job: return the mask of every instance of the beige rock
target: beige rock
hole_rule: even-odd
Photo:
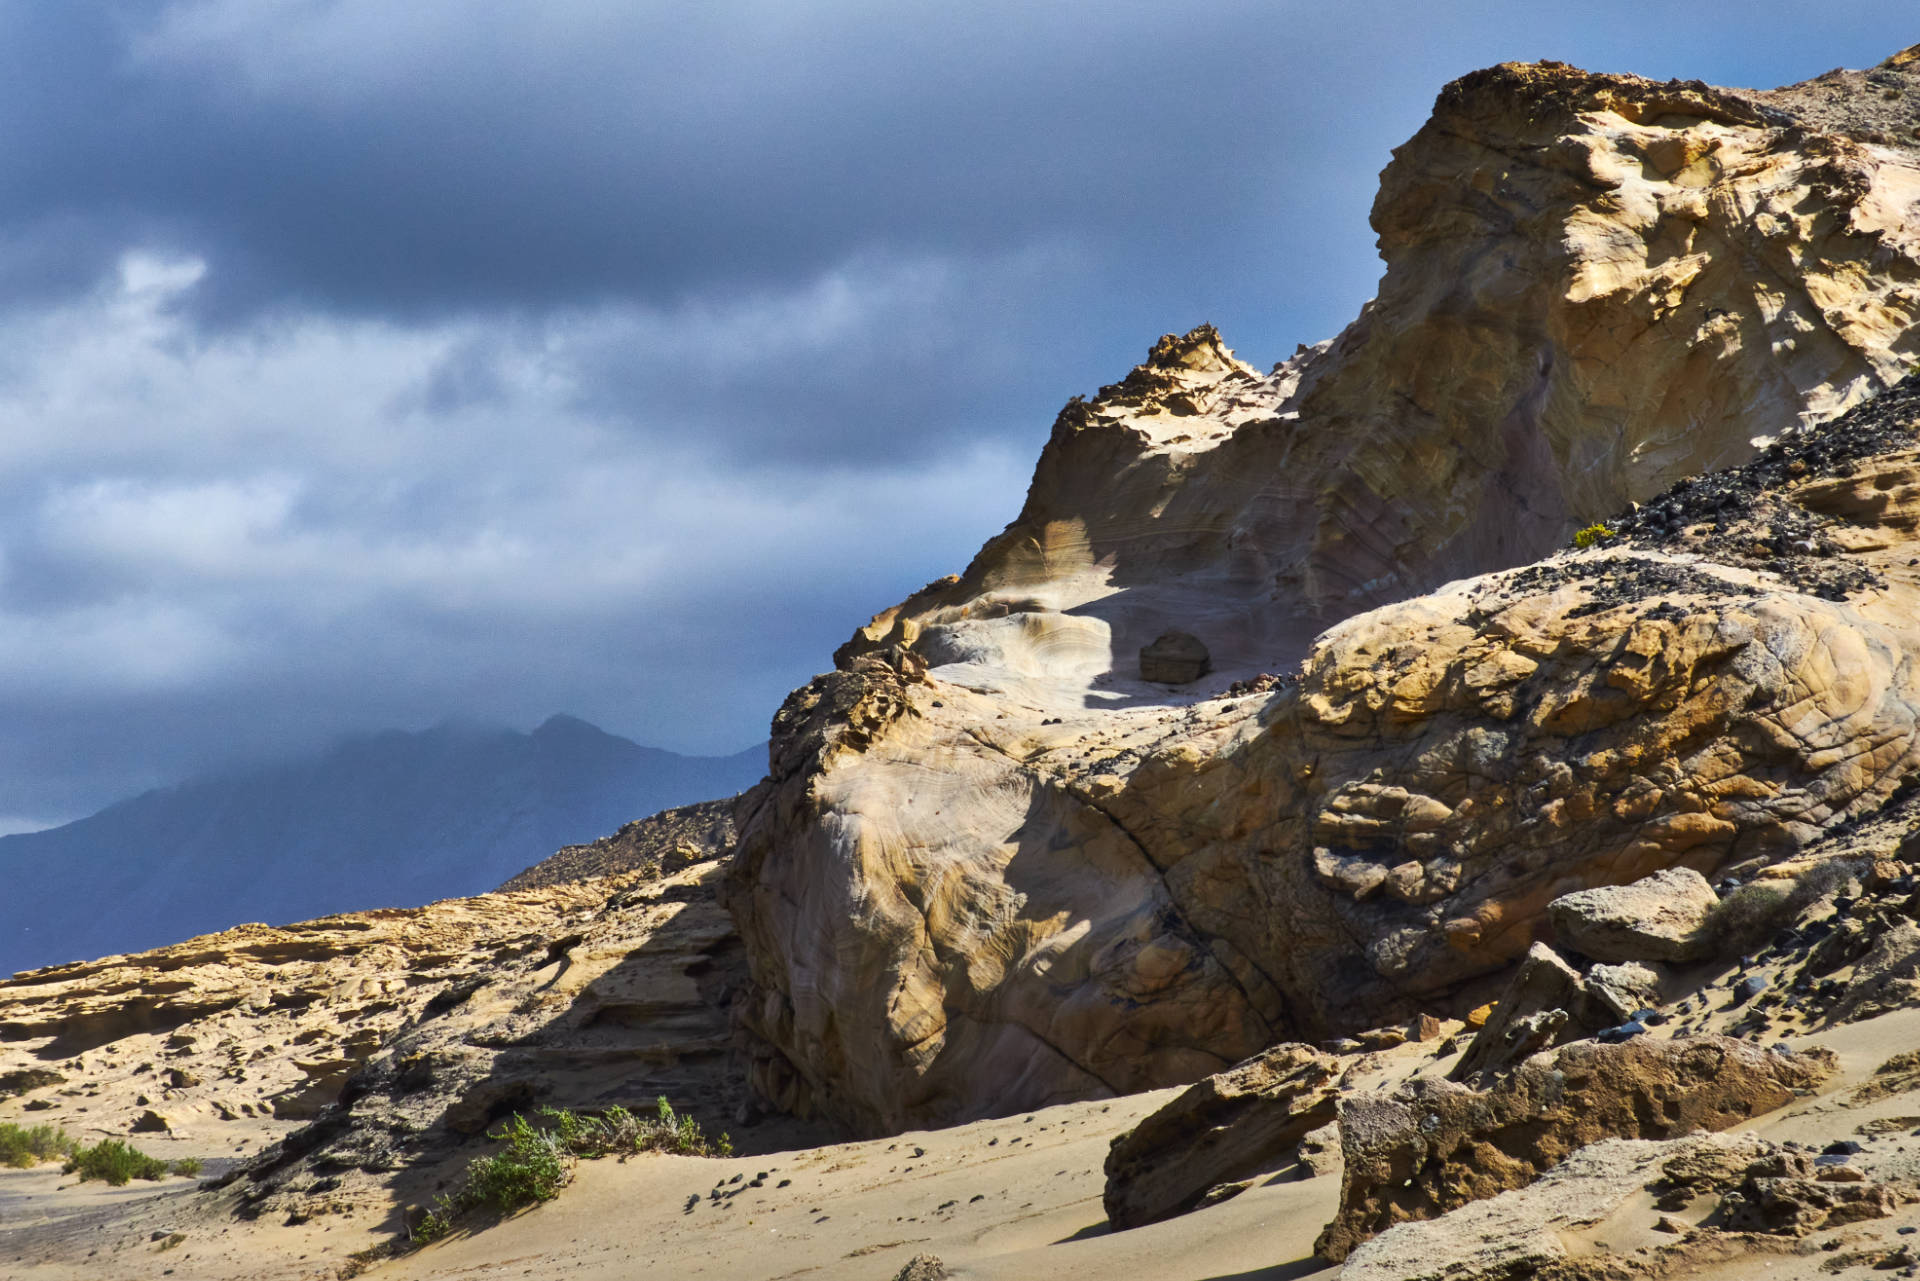
[[[1887,447],[1843,467],[1801,460],[1768,501],[1689,507],[1668,541],[1642,536],[1506,572],[1682,476],[1753,457],[1753,441],[1824,421],[1899,377],[1919,347],[1920,155],[1816,128],[1790,132],[1758,97],[1545,66],[1502,66],[1448,86],[1429,125],[1394,156],[1373,213],[1387,267],[1378,298],[1340,337],[1261,375],[1205,328],[1163,340],[1129,377],[1062,411],[1019,518],[967,567],[875,617],[775,718],[770,786],[742,807],[740,854],[725,890],[752,964],[740,1011],[764,1100],[878,1132],[1200,1079],[1274,1044],[1402,1024],[1511,964],[1546,933],[1546,904],[1579,889],[1784,857],[1884,799],[1915,764],[1919,593],[1902,549],[1920,523],[1920,455]],[[1132,656],[1172,627],[1204,638],[1215,672],[1178,691],[1135,679]]]
[[[1690,867],[1667,868],[1627,885],[1598,887],[1565,895],[1549,904],[1548,912],[1556,935],[1567,947],[1604,962],[1680,962],[1700,959],[1711,949],[1704,928],[1719,900],[1702,875]]]
[[[1592,966],[1583,977],[1587,993],[1604,1008],[1616,1024],[1625,1020],[1636,1011],[1660,1006],[1665,999],[1661,972],[1637,961],[1610,965],[1604,964]]]
[[[1107,1157],[1104,1203],[1110,1225],[1117,1231],[1156,1222],[1198,1207],[1212,1188],[1277,1169],[1289,1159],[1308,1134],[1333,1121],[1339,1060],[1302,1045],[1283,1045],[1196,1084],[1113,1142]]]

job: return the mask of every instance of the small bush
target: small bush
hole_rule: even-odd
[[[11,1123],[0,1123],[0,1165],[15,1168],[29,1168],[41,1162],[67,1156],[74,1150],[74,1142],[63,1132],[48,1124],[26,1129]]]
[[[544,1107],[536,1114],[546,1127],[538,1127],[517,1112],[491,1138],[504,1145],[500,1151],[472,1160],[460,1189],[451,1196],[443,1196],[409,1233],[411,1244],[421,1247],[448,1234],[459,1215],[482,1206],[502,1216],[555,1197],[571,1179],[577,1159],[658,1151],[682,1155],[727,1156],[733,1151],[727,1134],[709,1142],[695,1119],[676,1114],[665,1096],[659,1096],[654,1115],[643,1119],[617,1104],[597,1116]]]
[[[187,1177],[197,1177],[202,1171],[203,1165],[200,1159],[191,1157],[177,1159],[171,1163],[170,1170],[176,1175]]]
[[[82,1181],[99,1179],[113,1186],[124,1186],[132,1177],[156,1182],[168,1176],[167,1162],[141,1152],[121,1140],[107,1139],[91,1147],[82,1147],[74,1150],[63,1168],[64,1173],[78,1173]]]
[[[1718,955],[1727,955],[1747,951],[1796,920],[1805,909],[1839,891],[1858,869],[1848,860],[1832,859],[1811,866],[1790,882],[1775,879],[1744,884],[1725,896],[1710,914],[1704,926]]]
[[[1576,549],[1585,550],[1598,546],[1613,539],[1616,535],[1614,531],[1603,523],[1595,523],[1576,532],[1573,537],[1573,545]]]
[[[504,1215],[525,1206],[555,1198],[572,1176],[573,1154],[563,1145],[557,1132],[538,1130],[516,1113],[501,1132],[488,1136],[505,1144],[504,1150],[476,1160],[469,1166],[463,1197],[467,1205],[484,1205]]]

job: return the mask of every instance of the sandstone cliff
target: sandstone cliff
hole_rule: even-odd
[[[1355,1030],[1424,1009],[1455,1012],[1546,929],[1545,904],[1561,894],[1682,864],[1708,874],[1775,861],[1886,799],[1915,766],[1915,677],[1912,399],[1895,397],[1850,420],[1837,453],[1826,421],[1895,384],[1920,354],[1920,78],[1898,58],[1869,74],[1917,91],[1859,102],[1818,82],[1763,94],[1584,73],[1558,64],[1505,65],[1458,80],[1385,171],[1373,218],[1386,268],[1378,297],[1342,335],[1263,374],[1235,358],[1210,328],[1162,339],[1141,368],[1060,414],[1020,517],[966,569],[876,617],[775,718],[771,784],[747,805],[726,898],[747,942],[755,1087],[775,1105],[885,1131],[1193,1080],[1277,1042]],[[1573,531],[1702,472],[1755,460],[1742,479],[1683,493],[1585,551],[1555,554]],[[1173,627],[1201,638],[1213,673],[1183,688],[1140,680],[1137,651]]]

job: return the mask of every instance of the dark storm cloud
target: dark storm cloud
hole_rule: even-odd
[[[1106,5],[1102,21],[1028,5],[906,6],[377,5],[259,4],[127,8],[25,3],[9,8],[3,40],[11,181],[0,201],[6,225],[52,232],[75,211],[98,216],[102,261],[130,234],[209,256],[216,270],[200,305],[243,308],[284,299],[382,313],[547,305],[622,297],[663,304],[713,286],[795,282],[877,243],[905,252],[992,253],[1061,232],[1131,237],[1140,227],[1241,212],[1192,207],[1242,165],[1279,159],[1270,76],[1286,38],[1256,7],[1221,6],[1208,23],[1170,22],[1164,5]],[[1141,162],[1178,146],[1179,170]]]
[[[1378,276],[1366,219],[1377,172],[1450,76],[1505,58],[1558,57],[1601,68],[1767,85],[1875,60],[1915,38],[1908,4],[1558,7],[1533,3],[1155,4],[643,4],[595,0],[182,0],[176,3],[0,0],[0,826],[59,818],[217,763],[301,751],[336,733],[468,715],[529,726],[562,708],[660,746],[724,752],[759,738],[778,699],[869,614],[966,559],[1016,511],[1033,458],[1061,401],[1123,375],[1159,334],[1211,319],[1256,363],[1329,335],[1354,314]]]

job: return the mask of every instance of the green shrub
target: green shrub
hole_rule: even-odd
[[[74,1142],[63,1132],[48,1124],[25,1129],[13,1123],[0,1123],[0,1165],[15,1168],[29,1168],[40,1162],[66,1156],[74,1150]]]
[[[202,1171],[203,1166],[200,1159],[191,1157],[174,1160],[170,1166],[172,1173],[185,1177],[197,1177]]]
[[[1586,550],[1611,540],[1617,535],[1614,531],[1603,523],[1595,523],[1576,532],[1573,537],[1573,546],[1577,549]]]
[[[114,1186],[123,1186],[133,1178],[154,1181],[164,1179],[168,1172],[167,1162],[141,1152],[119,1139],[107,1139],[91,1147],[82,1147],[74,1150],[63,1168],[64,1173],[78,1173],[82,1181],[98,1179]]]
[[[654,1115],[643,1119],[617,1104],[598,1116],[544,1107],[536,1114],[544,1129],[517,1113],[488,1137],[504,1145],[501,1150],[472,1160],[459,1189],[451,1196],[443,1196],[409,1233],[412,1245],[421,1247],[448,1234],[459,1215],[482,1206],[502,1216],[556,1197],[572,1177],[575,1161],[613,1155],[623,1157],[653,1151],[702,1156],[731,1156],[732,1148],[728,1135],[709,1141],[693,1117],[677,1115],[665,1097],[659,1096]]]
[[[557,1132],[538,1130],[516,1113],[502,1131],[488,1136],[505,1144],[504,1150],[475,1160],[468,1168],[463,1198],[467,1205],[484,1205],[503,1215],[535,1203],[553,1199],[571,1178],[574,1155],[563,1146]]]

